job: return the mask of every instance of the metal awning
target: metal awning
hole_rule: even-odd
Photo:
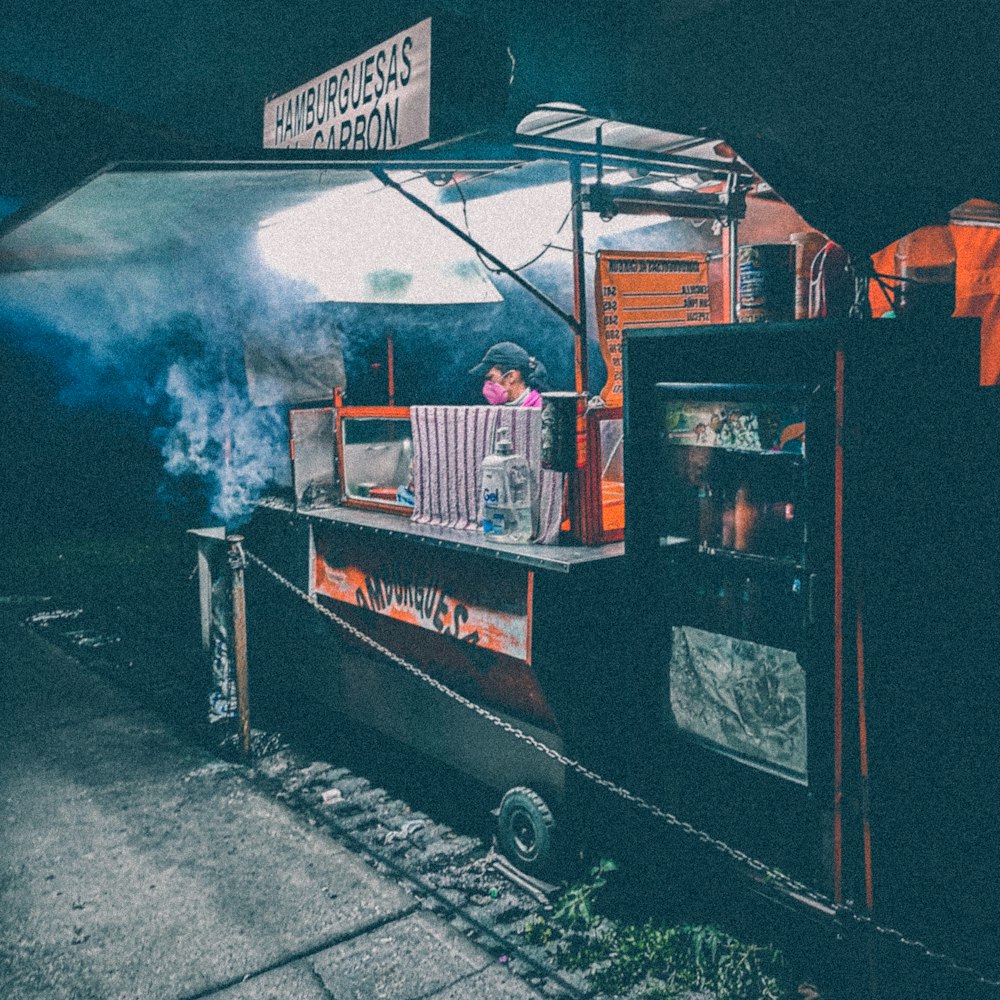
[[[331,301],[399,305],[437,305],[499,302],[501,298],[475,253],[363,171],[302,170],[204,169],[193,163],[186,169],[163,171],[122,167],[103,173],[8,234],[0,243],[0,274],[21,276],[19,283],[51,279],[56,272],[100,282],[102,269],[110,275],[127,267],[133,273],[149,273],[200,259],[210,271],[214,254],[228,256],[241,245],[248,270],[260,265],[298,285],[298,299],[307,302]]]
[[[643,161],[648,170],[659,168],[681,177],[694,174],[716,177],[732,173],[751,175],[752,171],[729,150],[721,140],[678,133],[589,114],[580,106],[556,102],[540,106],[527,114],[516,126],[515,141],[519,148],[582,155],[601,156],[613,163],[631,156]]]

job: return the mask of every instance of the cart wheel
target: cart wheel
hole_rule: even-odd
[[[549,869],[554,861],[554,844],[555,820],[551,811],[540,795],[528,787],[517,787],[509,790],[503,797],[498,812],[498,840],[502,852],[520,868],[530,875]]]

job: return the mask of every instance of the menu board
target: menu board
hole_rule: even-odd
[[[709,323],[711,319],[709,303],[708,265],[706,254],[681,252],[601,250],[597,252],[595,286],[598,339],[609,377],[600,394],[608,406],[621,406],[623,401],[622,380],[622,347],[624,330],[628,329],[685,326]]]

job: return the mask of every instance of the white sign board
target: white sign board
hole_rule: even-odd
[[[300,148],[356,152],[394,150],[427,140],[430,134],[431,21],[430,17],[351,60],[264,104],[263,148]]]

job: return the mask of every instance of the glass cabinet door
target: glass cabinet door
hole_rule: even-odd
[[[300,510],[312,510],[336,505],[340,500],[335,463],[335,425],[332,407],[290,410],[289,417],[293,480],[296,508]]]
[[[806,493],[806,420],[803,388],[778,386],[714,386],[661,383],[656,386],[660,452],[658,501],[661,545],[676,553],[671,570],[672,608],[668,670],[669,714],[678,730],[715,751],[802,784],[807,779],[806,674],[799,658],[808,596]],[[684,547],[669,546],[682,538],[691,542]]]
[[[776,397],[715,399],[681,396],[681,387],[661,384],[659,407],[664,534],[691,538],[702,552],[740,553],[799,564],[804,557],[805,521],[803,508],[806,461],[804,404],[801,399]],[[733,397],[741,387],[719,387]]]
[[[575,523],[574,534],[582,544],[591,545],[620,541],[624,536],[625,514],[624,463],[624,424],[622,407],[600,407],[586,411],[586,460],[579,483],[579,496],[573,515]]]

